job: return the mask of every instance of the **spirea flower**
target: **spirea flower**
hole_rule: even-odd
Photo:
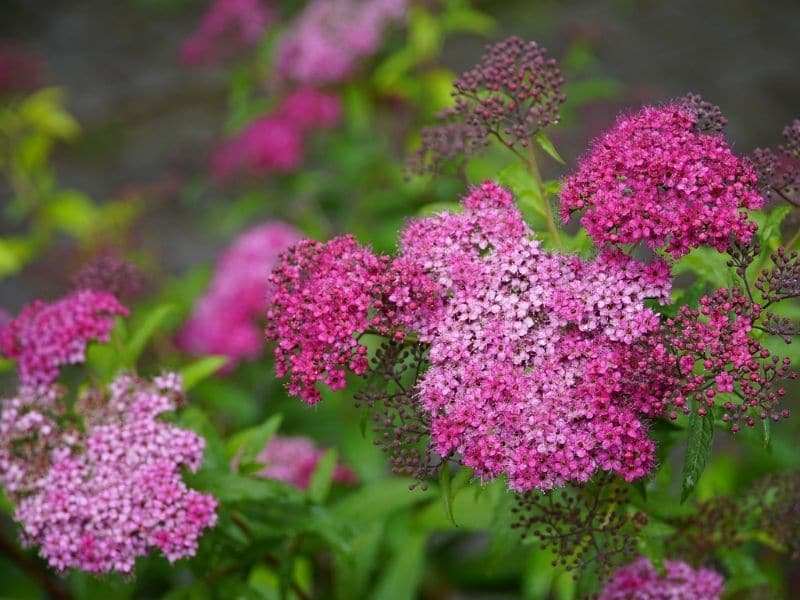
[[[184,43],[181,49],[181,58],[185,65],[204,66],[222,61],[238,51],[253,46],[259,41],[266,30],[275,20],[276,16],[273,6],[268,0],[213,0],[197,29]]]
[[[751,156],[758,175],[760,189],[766,198],[778,197],[796,207],[800,206],[800,119],[795,119],[791,124],[785,127],[783,131],[784,143],[775,149],[765,148],[757,148]]]
[[[697,132],[718,134],[722,133],[727,123],[727,119],[722,113],[720,107],[704,100],[699,94],[690,93],[681,99],[680,105],[694,115],[695,121],[694,127]]]
[[[688,413],[690,398],[698,405],[698,413],[704,415],[720,403],[722,397],[723,420],[731,422],[734,433],[740,429],[740,421],[751,427],[758,421],[770,419],[774,421],[789,417],[789,410],[781,408],[781,400],[787,392],[780,384],[783,379],[796,379],[797,373],[791,370],[790,359],[775,356],[750,334],[761,313],[761,306],[752,302],[737,289],[722,288],[710,296],[702,296],[699,311],[684,305],[677,316],[664,324],[663,339],[676,357],[681,380],[673,403]]]
[[[705,568],[695,569],[681,561],[664,561],[665,575],[661,576],[646,558],[642,557],[618,570],[606,584],[600,595],[601,600],[719,600],[723,591],[723,577],[715,571]]]
[[[20,384],[24,387],[48,386],[57,379],[61,365],[84,362],[86,347],[90,341],[107,342],[114,323],[114,315],[127,316],[128,310],[113,296],[105,292],[90,290],[80,290],[50,304],[38,300],[23,308],[19,315],[0,332],[0,350],[4,356],[16,360]]]
[[[299,436],[273,436],[261,452],[255,456],[255,461],[266,465],[260,471],[256,472],[257,476],[283,481],[302,489],[307,489],[310,483],[311,478],[320,460],[325,453],[324,449],[319,447],[310,439]],[[356,474],[347,466],[340,464],[335,467],[332,480],[337,483],[352,484],[356,483]]]
[[[196,354],[214,354],[228,356],[231,366],[243,358],[253,359],[261,353],[264,344],[260,324],[269,301],[270,286],[269,281],[270,275],[277,262],[281,252],[300,239],[299,233],[289,225],[274,220],[252,228],[242,233],[234,243],[224,251],[219,260],[208,290],[199,299],[189,320],[179,335],[179,343],[185,349]]]
[[[159,548],[171,562],[194,554],[202,531],[216,522],[216,502],[212,496],[189,489],[181,480],[181,469],[197,470],[202,462],[204,440],[194,433],[159,420],[160,414],[176,409],[181,397],[180,377],[168,374],[148,382],[124,374],[111,384],[107,398],[94,413],[85,415],[85,433],[75,435],[73,444],[53,450],[49,455],[50,463],[45,475],[37,480],[35,488],[19,502],[14,516],[22,527],[23,542],[38,546],[40,554],[57,570],[75,568],[94,573],[118,572],[130,575],[137,557],[145,555],[151,548]],[[40,425],[46,429],[51,425],[43,420]]]
[[[101,256],[91,261],[72,277],[71,283],[74,290],[89,289],[102,292],[106,292],[120,299],[133,297],[140,291],[144,284],[144,275],[134,264],[114,256]]]
[[[449,167],[454,168],[457,174],[461,172],[467,158],[477,153],[489,144],[487,131],[481,125],[454,120],[455,121],[423,128],[421,132],[421,141],[419,149],[409,157],[408,167],[411,172],[419,174],[427,172],[438,174],[443,172]]]
[[[549,489],[570,481],[585,482],[598,470],[613,471],[630,480],[646,475],[652,465],[654,448],[639,415],[661,413],[663,401],[638,383],[639,373],[630,368],[636,342],[658,330],[659,318],[643,304],[646,297],[666,300],[669,287],[669,271],[663,263],[648,265],[609,251],[589,263],[572,256],[545,253],[538,245],[506,191],[488,182],[465,198],[463,214],[445,214],[411,223],[402,236],[403,255],[417,261],[446,291],[445,313],[423,331],[422,339],[430,344],[430,367],[419,383],[419,401],[430,415],[433,446],[442,457],[456,454],[486,480],[506,472],[512,490]]]
[[[598,140],[581,163],[577,172],[566,179],[561,194],[561,214],[566,221],[575,212],[582,212],[581,222],[597,245],[633,244],[642,241],[652,248],[662,248],[676,258],[699,246],[708,246],[724,252],[732,238],[747,244],[757,226],[748,220],[746,211],[762,208],[763,200],[756,188],[757,177],[749,163],[736,156],[721,136],[696,132],[697,115],[679,105],[658,108],[650,107],[619,119],[613,129]]]
[[[340,102],[336,96],[309,88],[302,88],[289,93],[281,102],[274,112],[258,118],[238,134],[223,144],[215,153],[212,159],[212,173],[217,181],[226,181],[237,175],[256,177],[270,172],[283,173],[296,170],[302,162],[306,135],[314,130],[331,128],[338,124],[341,116]]]
[[[276,58],[276,70],[280,78],[306,85],[321,85],[338,82],[349,78],[354,72],[360,60],[377,52],[384,30],[393,22],[403,19],[407,9],[406,0],[312,0],[290,26],[279,43]]]
[[[497,44],[488,46],[481,62],[455,80],[453,94],[456,104],[448,113],[479,129],[492,134],[509,145],[527,146],[532,137],[547,127],[558,122],[560,105],[566,100],[562,88],[564,80],[556,61],[547,57],[546,51],[534,42],[528,42],[513,36]]]
[[[310,403],[318,402],[320,395],[315,382],[322,382],[335,391],[344,388],[346,371],[362,374],[368,369],[367,348],[359,339],[370,330],[385,334],[402,325],[418,321],[420,311],[436,308],[436,297],[431,293],[434,287],[424,274],[400,261],[393,263],[389,257],[375,255],[371,250],[362,246],[351,236],[343,236],[324,243],[304,239],[284,254],[272,277],[275,290],[267,315],[266,338],[276,341],[276,369],[279,376],[290,374],[287,390]]]

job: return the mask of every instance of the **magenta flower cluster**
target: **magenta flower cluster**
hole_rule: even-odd
[[[303,160],[305,137],[311,130],[331,128],[338,124],[341,116],[340,100],[334,95],[310,88],[300,88],[286,95],[276,110],[255,120],[234,137],[217,149],[212,159],[212,173],[218,181],[228,180],[237,175],[257,176],[267,172],[291,172],[298,168]]]
[[[258,476],[282,481],[302,489],[307,489],[314,471],[325,453],[324,449],[318,446],[310,439],[300,436],[279,436],[275,435],[255,458],[256,462],[264,464],[264,468],[256,472]],[[332,478],[333,482],[354,485],[357,479],[355,472],[344,464],[340,464],[335,467]]]
[[[390,23],[404,19],[407,9],[407,0],[312,0],[290,26],[281,39],[277,50],[275,70],[280,78],[304,85],[323,85],[339,82],[348,78],[353,74],[360,60],[375,53],[380,43],[383,32]]]
[[[87,345],[92,340],[104,342],[108,340],[116,315],[127,316],[128,310],[113,296],[105,292],[90,290],[79,290],[68,296],[50,304],[40,301],[36,301],[23,308],[19,315],[0,331],[0,351],[6,357],[16,360],[20,383],[23,388],[33,388],[50,385],[58,376],[61,365],[83,363]]]
[[[662,412],[664,401],[658,390],[640,386],[637,364],[647,358],[636,354],[636,342],[659,330],[659,317],[643,303],[648,297],[666,302],[670,286],[670,274],[664,262],[640,263],[618,252],[605,252],[593,261],[581,261],[578,257],[543,252],[524,222],[510,195],[491,182],[470,192],[461,214],[446,213],[411,224],[402,235],[402,255],[421,265],[444,288],[445,307],[421,334],[430,345],[430,367],[419,383],[419,402],[430,415],[433,446],[441,456],[460,455],[463,463],[487,480],[506,472],[512,490],[549,489],[570,482],[586,482],[597,470],[614,471],[629,481],[644,475],[652,468],[654,447],[639,417]]]
[[[222,61],[234,53],[257,44],[266,30],[277,19],[274,9],[268,0],[213,0],[195,32],[183,44],[181,50],[182,63],[193,66],[204,66]]]
[[[635,561],[619,569],[605,585],[598,600],[719,600],[723,591],[724,583],[722,576],[714,570],[704,568],[694,569],[684,562],[667,560],[663,563],[666,573],[662,576],[645,557],[641,557]]]
[[[271,271],[277,264],[280,253],[300,239],[299,233],[293,228],[281,222],[273,221],[248,229],[220,256],[209,288],[196,304],[192,315],[179,335],[179,345],[190,352],[201,355],[206,354],[224,355],[230,359],[230,367],[243,358],[253,359],[260,354],[264,346],[260,323],[269,300],[269,279]]]
[[[652,466],[654,446],[640,417],[662,414],[671,388],[642,380],[643,365],[651,360],[645,341],[659,330],[659,317],[643,304],[646,299],[667,300],[671,278],[664,262],[641,263],[616,251],[606,251],[593,261],[545,252],[537,245],[509,193],[490,181],[473,190],[464,201],[462,214],[447,213],[410,222],[402,234],[401,252],[398,258],[378,257],[348,236],[323,244],[304,240],[283,258],[273,277],[278,289],[268,314],[267,335],[279,343],[276,351],[279,375],[290,374],[289,391],[313,403],[319,399],[318,380],[337,390],[344,387],[346,370],[359,374],[367,371],[367,349],[360,336],[371,331],[401,339],[410,332],[429,345],[430,364],[418,386],[418,402],[429,415],[433,448],[442,456],[457,455],[481,477],[492,478],[506,472],[513,490],[548,489],[572,481],[586,482],[597,470],[614,471],[629,480],[645,475]]]
[[[131,574],[137,557],[146,554],[152,547],[159,548],[171,562],[196,553],[199,535],[216,522],[216,503],[212,496],[189,489],[181,480],[180,468],[196,470],[202,462],[204,440],[194,433],[158,420],[158,415],[175,409],[182,392],[180,378],[172,373],[149,382],[125,375],[118,377],[109,388],[109,397],[91,414],[85,416],[86,432],[63,433],[62,445],[53,448],[49,455],[50,463],[45,473],[18,503],[15,518],[22,526],[23,542],[39,546],[39,553],[56,569],[76,568],[93,573],[117,572]],[[46,419],[37,419],[37,424],[27,427],[31,435],[41,434],[44,440],[52,437],[53,425]],[[17,410],[16,402],[3,411]],[[34,465],[37,457],[25,457]],[[37,412],[27,412],[29,420]]]
[[[404,262],[377,255],[350,236],[336,238],[325,244],[309,240],[302,241],[284,254],[272,277],[274,293],[267,315],[266,338],[276,341],[276,369],[280,377],[289,374],[288,391],[310,403],[316,403],[321,397],[315,383],[322,382],[335,391],[344,388],[347,370],[361,375],[367,371],[367,346],[359,339],[367,332],[402,335],[401,326],[418,318],[417,313],[437,307],[436,289],[423,272],[410,268]]]
[[[734,154],[722,136],[698,132],[695,127],[697,116],[691,111],[676,105],[658,108],[650,107],[619,119],[613,129],[598,139],[575,173],[566,179],[561,194],[561,212],[565,221],[575,212],[582,212],[581,223],[598,246],[644,243],[651,248],[662,248],[674,257],[679,257],[700,246],[710,246],[724,252],[733,238],[743,243],[749,242],[757,225],[748,220],[746,211],[762,208],[763,200],[756,188],[757,178],[751,165]]]

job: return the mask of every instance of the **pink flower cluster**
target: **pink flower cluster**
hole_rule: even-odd
[[[204,15],[198,28],[183,44],[181,50],[181,59],[185,64],[193,66],[203,66],[219,62],[239,50],[255,45],[259,41],[266,30],[275,20],[276,16],[274,9],[267,0],[212,0],[212,4]]]
[[[698,132],[695,128],[697,115],[677,105],[658,108],[648,107],[637,113],[620,118],[613,129],[598,140],[582,162],[577,172],[566,179],[561,195],[561,213],[566,221],[574,212],[584,212],[581,222],[597,245],[645,242],[650,248],[662,248],[676,258],[699,246],[709,246],[724,252],[732,238],[747,244],[756,228],[756,224],[748,220],[745,210],[762,208],[763,200],[756,189],[757,177],[749,163],[737,157],[721,136]]]
[[[410,224],[402,236],[403,255],[420,265],[444,288],[445,306],[422,331],[422,339],[430,344],[430,367],[419,383],[419,402],[430,415],[433,446],[441,456],[460,455],[463,463],[485,479],[508,473],[510,487],[515,490],[548,489],[573,481],[586,482],[597,470],[614,471],[629,481],[645,475],[652,467],[654,447],[639,416],[662,412],[667,390],[642,385],[637,365],[647,358],[637,354],[637,343],[659,329],[659,318],[643,303],[648,297],[666,301],[670,285],[669,269],[661,261],[646,265],[617,252],[605,252],[593,261],[544,252],[535,241],[508,193],[493,183],[485,183],[465,198],[463,214],[446,213]]]
[[[778,384],[785,379],[795,379],[798,372],[792,371],[789,358],[781,359],[749,336],[761,312],[761,306],[752,302],[738,290],[721,288],[712,295],[701,297],[699,311],[683,305],[679,314],[664,324],[664,342],[677,357],[677,365],[681,377],[674,404],[688,413],[689,400],[693,397],[701,416],[721,402],[724,411],[723,420],[732,423],[732,432],[740,429],[740,421],[751,427],[759,420],[789,418],[789,409],[780,409],[780,402],[787,391]]]
[[[151,547],[158,547],[171,562],[194,554],[203,529],[215,525],[216,503],[213,497],[189,489],[181,480],[180,468],[195,470],[201,465],[204,443],[201,437],[157,419],[162,413],[174,410],[181,397],[181,382],[178,376],[169,374],[148,382],[123,374],[111,384],[109,397],[85,418],[86,433],[64,433],[61,445],[43,456],[25,457],[32,465],[38,460],[46,461],[47,469],[18,503],[15,518],[22,526],[24,542],[40,546],[40,554],[56,569],[78,568],[93,573],[117,572],[131,574],[137,557],[146,554]],[[52,440],[53,422],[36,416],[37,411],[28,411],[24,419],[15,420],[16,429],[24,428],[44,440]],[[6,424],[7,412],[19,411],[21,400],[5,408],[2,422]],[[15,474],[3,472],[3,483],[20,479]]]
[[[256,462],[262,463],[266,466],[255,474],[259,476],[282,481],[303,489],[307,489],[310,483],[311,477],[324,454],[325,450],[315,445],[313,441],[307,438],[298,436],[274,436],[256,457]],[[335,469],[333,475],[333,481],[337,483],[356,484],[356,474],[347,466],[340,464]]]
[[[403,262],[377,255],[350,236],[336,238],[325,244],[309,240],[302,241],[284,254],[272,277],[275,290],[267,315],[266,338],[276,341],[276,369],[279,376],[291,375],[286,388],[309,403],[316,403],[321,397],[315,385],[319,381],[336,390],[344,388],[347,369],[359,375],[367,370],[367,348],[359,338],[371,330],[385,335],[418,319],[421,312],[435,309],[437,305],[436,288],[424,274]]]
[[[222,145],[215,153],[212,159],[212,173],[218,181],[228,180],[237,175],[257,176],[266,172],[289,172],[298,168],[303,158],[305,134],[314,129],[327,129],[337,125],[341,116],[340,102],[336,96],[310,88],[301,88],[288,94],[276,111],[258,118],[233,138]]]
[[[276,60],[276,71],[282,79],[306,85],[319,85],[340,82],[353,74],[359,60],[377,51],[383,32],[390,23],[405,18],[407,0],[312,0],[291,26],[279,43]]]
[[[714,570],[705,568],[695,569],[682,561],[664,561],[666,572],[664,576],[660,575],[646,558],[642,557],[619,569],[606,584],[600,595],[599,600],[719,600],[723,590],[723,577]]]
[[[298,232],[289,225],[276,221],[271,221],[247,230],[221,255],[209,288],[196,305],[192,315],[179,336],[179,344],[185,349],[196,354],[217,354],[229,357],[231,365],[244,358],[256,358],[264,346],[260,323],[268,302],[270,272],[276,266],[280,253],[300,239]]]
[[[466,196],[463,214],[446,213],[410,222],[403,232],[399,258],[378,257],[347,236],[322,244],[306,240],[286,255],[273,276],[278,289],[268,316],[267,336],[277,341],[278,375],[290,374],[289,391],[313,403],[320,398],[314,384],[320,380],[335,389],[343,388],[346,369],[361,374],[367,370],[367,348],[358,338],[369,330],[398,339],[413,331],[429,346],[430,367],[419,381],[418,400],[430,419],[433,448],[442,456],[457,455],[481,477],[492,478],[506,472],[513,490],[548,489],[571,481],[586,482],[597,470],[614,471],[629,480],[645,475],[652,466],[654,448],[640,417],[662,414],[672,390],[670,378],[650,379],[651,339],[660,329],[659,317],[643,304],[647,298],[667,302],[671,278],[665,262],[641,263],[617,251],[606,251],[592,261],[542,251],[507,192],[489,181]]]
[[[50,304],[36,301],[23,308],[19,315],[0,331],[0,352],[8,358],[17,360],[20,385],[25,388],[34,388],[51,384],[57,378],[62,365],[84,362],[86,347],[90,341],[108,341],[115,315],[127,316],[128,311],[115,297],[107,293],[93,290],[81,290]]]

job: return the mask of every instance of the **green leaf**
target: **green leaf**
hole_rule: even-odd
[[[271,479],[251,477],[246,477],[230,472],[207,470],[202,470],[197,473],[184,475],[187,483],[195,489],[213,494],[217,500],[224,502],[256,501],[275,500],[294,500],[301,504],[302,496],[300,491],[285,483]]]
[[[29,125],[54,137],[66,139],[74,136],[79,130],[79,126],[73,117],[63,109],[64,94],[62,89],[55,87],[48,87],[35,92],[24,101],[20,108],[20,115]]]
[[[148,342],[167,318],[175,311],[177,307],[171,304],[162,304],[156,306],[145,315],[141,322],[136,323],[135,329],[132,325],[132,328],[134,332],[127,344],[124,354],[124,363],[128,366],[134,366],[145,347]]]
[[[228,357],[222,356],[207,356],[191,363],[181,370],[184,391],[187,391],[202,381],[213,375],[229,361]]]
[[[200,435],[205,441],[203,469],[219,470],[227,472],[229,469],[229,460],[226,455],[223,443],[218,434],[204,412],[195,406],[189,406],[180,412],[178,416],[178,424],[185,428],[190,429]]]
[[[279,428],[283,419],[283,414],[275,414],[267,419],[259,425],[246,429],[237,433],[230,438],[226,445],[226,452],[229,459],[237,458],[241,465],[253,462]]]
[[[566,164],[564,160],[560,155],[548,137],[544,134],[540,132],[533,137],[540,147],[552,158],[557,162],[562,165]]]
[[[334,516],[346,522],[368,522],[384,518],[390,514],[418,503],[435,497],[436,490],[431,488],[424,490],[418,488],[412,491],[408,488],[412,480],[395,478],[390,478],[369,483],[337,502],[331,509]]]
[[[99,215],[98,207],[83,193],[73,190],[65,190],[57,193],[46,203],[41,212],[42,219],[47,226],[77,238],[81,238],[93,230]]]
[[[372,596],[375,600],[413,600],[418,597],[417,592],[423,571],[425,552],[426,535],[422,532],[410,532],[408,536],[397,550],[388,564],[384,567],[383,576]]]
[[[309,498],[314,502],[321,505],[327,499],[332,485],[333,477],[338,461],[338,453],[335,448],[331,448],[323,455],[317,464],[311,477],[307,491]]]
[[[714,420],[713,411],[709,410],[704,416],[698,415],[696,410],[692,410],[689,416],[688,431],[688,442],[685,460],[681,476],[681,504],[689,497],[700,479],[712,450],[714,435]]]
[[[451,485],[451,479],[450,466],[448,462],[444,462],[440,467],[439,476],[440,490],[445,512],[453,526],[458,527],[453,512],[453,491]]]

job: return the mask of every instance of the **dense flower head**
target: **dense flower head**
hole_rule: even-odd
[[[175,409],[181,399],[181,383],[178,375],[166,374],[149,382],[126,375],[119,376],[110,386],[106,402],[94,403],[96,412],[84,415],[85,432],[63,437],[65,444],[41,458],[49,462],[45,473],[18,503],[14,518],[21,524],[23,541],[38,546],[40,554],[56,569],[76,568],[93,573],[118,572],[130,575],[137,557],[144,555],[153,547],[159,548],[171,562],[195,554],[200,533],[216,522],[216,503],[213,497],[189,489],[181,480],[181,467],[195,471],[201,465],[204,443],[198,435],[157,419],[161,414]],[[41,419],[32,427],[39,427],[45,440],[53,424]]]
[[[362,374],[367,370],[367,347],[359,341],[361,336],[371,330],[382,333],[389,333],[400,325],[418,321],[420,311],[436,308],[432,284],[422,273],[401,261],[394,262],[388,257],[375,255],[371,250],[362,246],[351,236],[343,236],[324,243],[304,239],[284,254],[272,277],[274,292],[267,316],[266,336],[278,343],[275,351],[277,371],[280,377],[290,373],[289,391],[310,403],[318,402],[320,394],[314,383],[322,382],[335,391],[344,388],[346,371]]]
[[[89,289],[108,293],[119,299],[134,297],[144,286],[144,275],[134,264],[118,257],[109,255],[97,257],[88,263],[72,277],[71,282],[73,290]]]
[[[57,379],[61,365],[84,362],[86,347],[91,340],[103,342],[108,341],[114,322],[114,315],[127,315],[128,311],[115,297],[106,292],[91,290],[80,290],[50,304],[40,301],[36,301],[24,307],[17,317],[0,331],[0,350],[4,356],[16,360],[20,384],[24,387],[48,386]]]
[[[681,561],[664,560],[665,575],[661,575],[646,558],[642,557],[619,569],[605,585],[600,595],[600,600],[719,600],[723,591],[724,581],[721,575],[713,570],[705,568],[694,569],[689,565]]]
[[[432,364],[419,383],[419,401],[431,416],[431,432],[435,449],[443,456],[456,454],[481,477],[492,478],[507,472],[512,490],[547,489],[572,481],[586,482],[597,470],[615,471],[629,480],[645,475],[652,465],[654,447],[639,416],[660,413],[664,405],[640,384],[636,370],[630,368],[635,343],[659,329],[658,315],[644,305],[645,298],[667,299],[670,277],[664,263],[645,265],[617,252],[606,252],[588,263],[573,256],[545,253],[534,240],[507,192],[490,182],[471,191],[460,214],[443,214],[411,223],[402,236],[403,256],[418,262],[447,291],[444,312],[422,330],[422,339],[430,344],[429,359]]]
[[[256,472],[257,476],[283,481],[302,489],[307,489],[317,465],[325,453],[325,449],[318,446],[310,439],[300,436],[273,436],[260,453],[256,455],[255,461],[264,464],[264,468]],[[356,474],[344,464],[340,464],[335,467],[332,480],[337,483],[352,484],[356,483]]]
[[[752,159],[758,175],[760,188],[766,198],[777,197],[795,206],[800,206],[800,119],[796,119],[783,129],[784,142],[775,149],[767,148],[759,148],[754,151]]]
[[[315,85],[334,83],[347,79],[353,74],[361,59],[371,55],[377,51],[384,31],[390,23],[403,19],[407,9],[407,0],[311,0],[302,12],[290,26],[279,43],[276,58],[276,70],[280,78],[302,84]]]
[[[754,303],[739,290],[722,288],[710,296],[702,296],[698,310],[683,306],[677,316],[664,324],[663,336],[665,343],[676,357],[681,380],[674,401],[675,405],[687,412],[692,398],[698,407],[698,413],[704,415],[717,405],[722,404],[723,420],[731,422],[733,432],[740,430],[740,421],[751,427],[759,420],[789,418],[789,409],[782,409],[780,402],[787,392],[780,384],[783,379],[796,379],[797,373],[791,370],[790,359],[775,356],[750,334],[762,310],[759,304]]]
[[[532,137],[548,126],[559,121],[559,109],[565,98],[562,89],[564,80],[556,61],[547,57],[546,50],[531,42],[513,36],[488,47],[480,63],[464,73],[454,83],[455,105],[447,114],[457,116],[465,122],[496,136],[509,145],[528,145]]]
[[[341,116],[341,106],[338,98],[331,94],[310,88],[301,88],[286,95],[273,112],[256,119],[216,151],[212,159],[212,173],[218,181],[228,180],[238,175],[253,177],[272,172],[283,173],[296,170],[302,163],[306,136],[310,131],[331,128],[339,123]]]
[[[237,51],[253,46],[259,41],[266,30],[274,21],[276,17],[275,11],[268,0],[213,0],[197,29],[183,44],[181,50],[181,59],[185,64],[193,66],[204,66],[224,60]]]
[[[754,210],[762,207],[763,199],[756,189],[757,177],[751,166],[732,152],[722,136],[700,133],[695,130],[698,117],[691,111],[676,105],[661,107],[648,107],[619,119],[613,129],[597,140],[577,171],[565,180],[561,196],[561,215],[566,221],[574,212],[583,212],[581,222],[597,245],[646,243],[650,248],[661,248],[677,258],[700,246],[709,246],[724,252],[732,238],[744,243],[750,241],[757,224],[748,221],[745,209]]]
[[[300,239],[300,235],[293,227],[278,221],[271,221],[251,228],[242,233],[220,256],[209,288],[199,299],[189,320],[179,335],[179,343],[185,349],[196,354],[214,354],[228,356],[231,365],[243,358],[256,358],[264,346],[260,323],[269,300],[269,277],[282,251]]]

